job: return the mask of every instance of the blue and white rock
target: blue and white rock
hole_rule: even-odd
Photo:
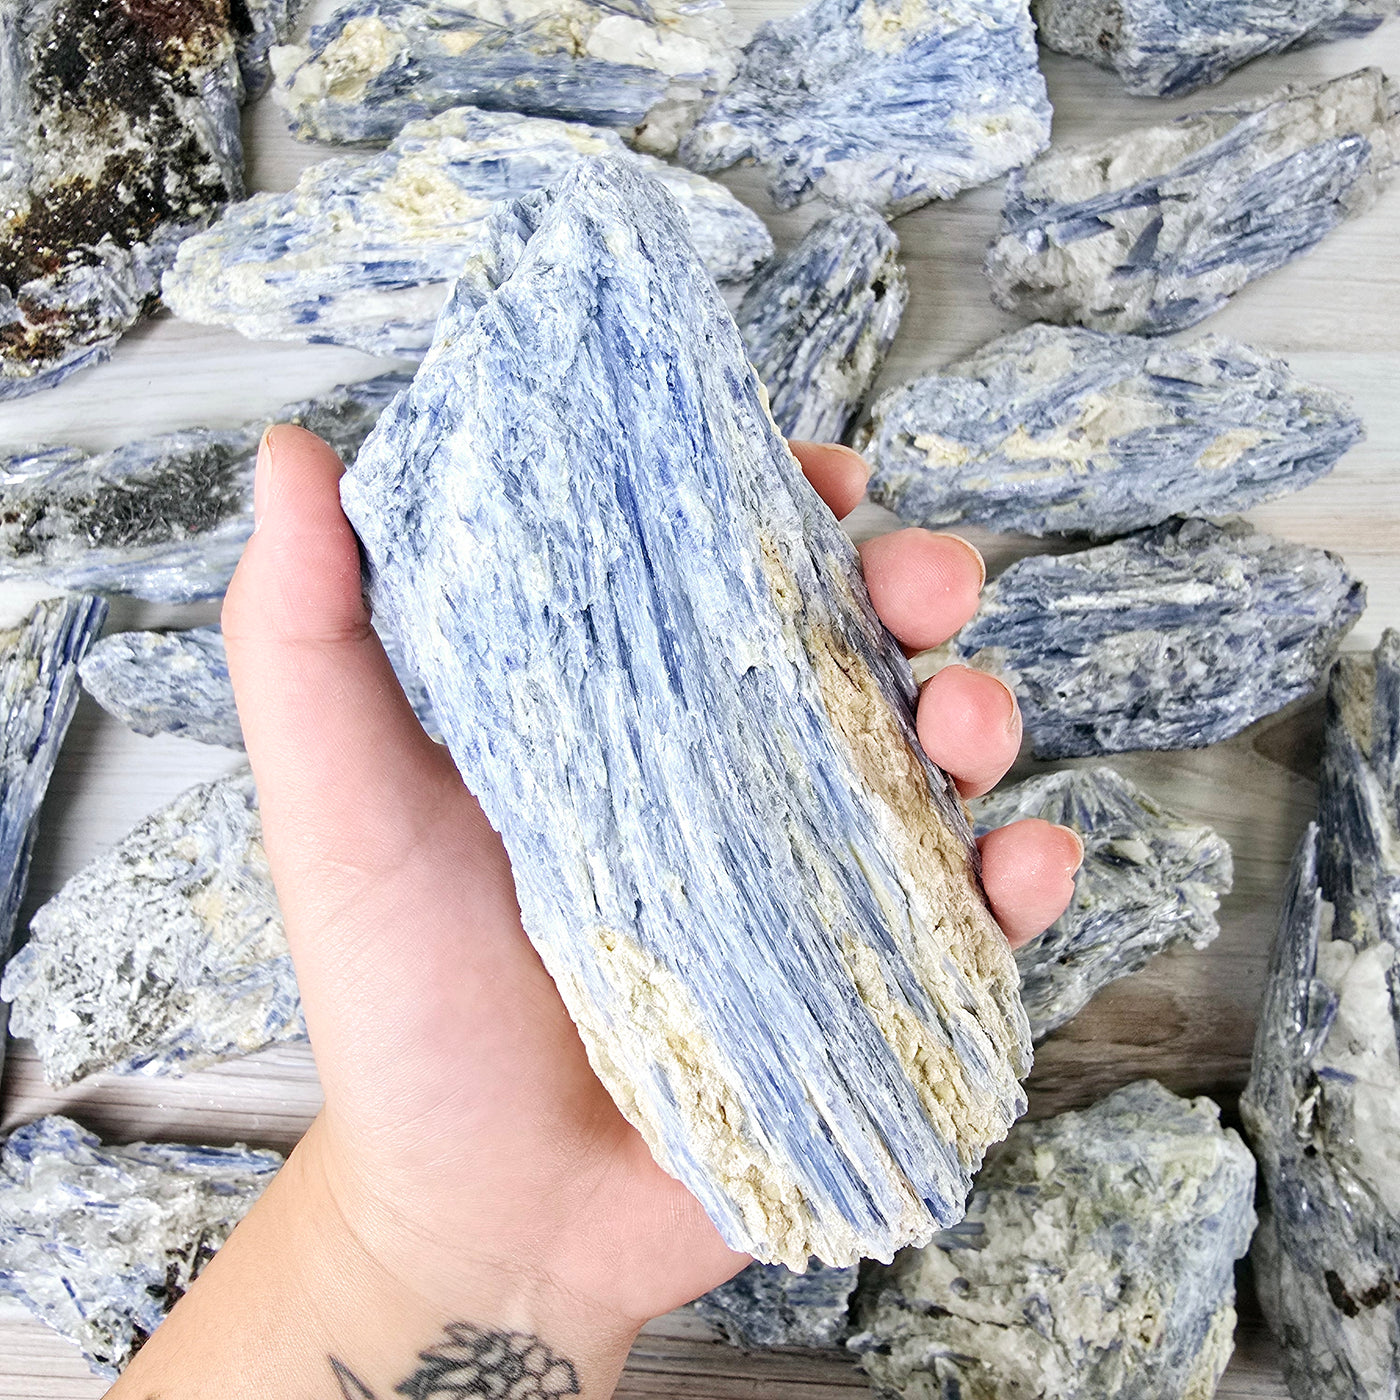
[[[737,29],[721,0],[697,4],[663,0],[644,5],[617,5],[598,0],[425,0],[347,0],[300,45],[277,50],[278,98],[297,137],[332,142],[387,143],[408,123],[460,106],[513,111],[614,128],[642,149],[669,155],[700,108],[726,86],[736,71]]]
[[[1295,858],[1241,1109],[1269,1196],[1254,1249],[1256,1283],[1264,1311],[1282,1346],[1290,1392],[1300,1400],[1364,1400],[1400,1394],[1400,1062],[1397,988],[1400,984],[1400,668],[1400,634],[1387,630],[1373,657],[1347,655],[1332,674],[1316,827],[1309,829]]]
[[[256,98],[264,92],[272,79],[271,54],[274,46],[284,43],[291,35],[309,0],[231,0],[230,8],[234,18],[239,66],[244,88],[245,100]]]
[[[960,653],[974,665],[1002,673],[1017,690],[1027,734],[1040,758],[1093,755],[1136,749],[1189,749],[1220,741],[1314,689],[1364,605],[1365,591],[1333,553],[1272,538],[1239,521],[1176,520],[1111,543],[1064,556],[1035,556],[1017,561],[985,589],[978,613],[955,639]]]
[[[908,296],[907,280],[898,259],[899,239],[882,216],[870,210],[837,211],[812,226],[790,255],[767,265],[750,284],[735,315],[750,359],[768,392],[773,419],[785,437],[818,442],[841,442],[880,370],[896,334]]]
[[[1101,330],[1155,334],[1184,330],[1219,309],[1244,286],[1306,252],[1340,223],[1368,208],[1400,158],[1400,90],[1374,67],[1324,82],[1283,88],[1271,96],[1195,113],[1083,146],[1053,149],[1008,181],[1000,232],[989,248],[986,266],[996,303],[1029,319],[1077,323]]]
[[[114,1379],[193,1282],[279,1170],[283,1160],[276,1152],[147,1143],[107,1147],[71,1119],[53,1115],[15,1129],[0,1147],[0,1290],[78,1346],[95,1374]]]
[[[1031,159],[1049,143],[1051,110],[1040,71],[1028,0],[912,0],[814,0],[796,13],[763,25],[745,49],[737,77],[682,141],[681,158],[694,169],[709,171],[752,160],[765,167],[773,200],[784,209],[816,195],[837,204],[872,205],[894,215],[992,180]]]
[[[658,178],[683,207],[694,242],[711,273],[720,281],[745,280],[773,251],[772,241],[760,218],[716,183],[627,150],[613,132],[535,117],[458,107],[429,121],[411,123],[387,150],[368,159],[334,158],[308,168],[290,193],[261,193],[232,208],[206,233],[186,241],[164,284],[165,299],[178,317],[232,327],[249,337],[338,343],[381,355],[420,355],[430,345],[435,321],[459,273],[483,251],[485,219],[496,201],[540,189],[590,156],[627,160]]]
[[[1332,19],[1316,26],[1305,38],[1304,44],[1328,42],[1344,39],[1363,37],[1400,12],[1400,4],[1395,0],[1349,0],[1348,4]]]
[[[832,1267],[813,1262],[805,1273],[796,1273],[779,1264],[752,1263],[735,1277],[694,1301],[695,1312],[733,1345],[752,1348],[777,1346],[830,1347],[843,1342],[850,1327],[850,1301],[858,1280],[858,1266]]]
[[[230,429],[188,428],[93,455],[71,446],[55,446],[0,457],[0,580],[37,581],[58,589],[133,595],[157,601],[184,602],[223,594],[253,527],[252,498],[257,447],[268,421],[296,423],[324,437],[344,458],[351,459],[384,406],[409,378],[398,373],[336,388],[320,398],[282,407],[268,417]]]
[[[1185,346],[1043,323],[1008,334],[942,371],[893,388],[878,397],[857,441],[871,466],[870,497],[912,524],[937,527],[972,521],[998,531],[1112,536],[1159,523],[1174,515],[1223,516],[1301,488],[1324,474],[1365,434],[1361,421],[1343,396],[1296,379],[1284,360],[1213,335]]]
[[[1208,1098],[1181,1099],[1150,1079],[1120,1089],[1089,1109],[1017,1126],[977,1176],[966,1219],[922,1250],[908,1250],[861,1292],[857,1336],[849,1342],[883,1400],[1208,1400],[1231,1355],[1235,1325],[1234,1262],[1245,1254],[1253,1228],[1254,1160],[1235,1131],[1220,1128],[1218,1107]]]
[[[252,775],[245,769],[193,788],[139,824],[127,837],[79,871],[31,920],[28,941],[9,963],[0,992],[12,1004],[11,1031],[32,1040],[49,1082],[61,1086],[102,1069],[174,1074],[306,1035],[296,983],[263,845]]]
[[[1215,916],[1222,896],[1232,888],[1233,868],[1230,846],[1213,829],[1177,817],[1110,767],[1100,766],[1042,774],[973,801],[971,809],[978,834],[1029,817],[1069,826],[1084,839],[1085,853],[1069,908],[1047,931],[1016,952],[1023,1000],[1037,1042],[1075,1016],[1103,985],[1141,969],[1158,951],[1185,943],[1200,949],[1214,940],[1220,930]]]
[[[684,215],[662,186],[628,163],[580,165],[550,190],[501,208],[487,226],[485,254],[458,286],[412,388],[395,400],[342,483],[342,501],[367,553],[371,599],[427,687],[454,758],[510,851],[524,925],[579,1027],[595,1069],[663,1166],[695,1193],[728,1243],[766,1262],[850,1264],[923,1238],[960,1215],[970,1171],[1021,1110],[1030,1045],[1012,957],[981,899],[970,829],[949,781],[917,748],[910,668],[871,610],[852,545],[808,485],[772,423],[734,323],[685,235]]]

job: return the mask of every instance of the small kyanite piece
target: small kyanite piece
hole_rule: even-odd
[[[735,24],[721,0],[697,4],[679,0],[656,0],[641,6],[595,0],[455,0],[347,0],[300,45],[277,50],[278,96],[294,133],[305,140],[386,144],[408,123],[462,105],[508,110],[614,128],[637,146],[663,155],[671,153],[701,107],[726,86],[735,73],[737,48]]]
[[[139,824],[127,837],[79,871],[31,919],[28,941],[11,961],[0,986],[0,996],[12,1003],[11,1031],[33,1040],[48,1082],[59,1087],[102,1069],[173,1074],[305,1036],[297,987],[265,854],[253,778],[246,769],[194,788]]]
[[[790,255],[767,265],[749,286],[735,316],[752,363],[769,394],[771,412],[780,431],[788,438],[820,442],[841,442],[880,370],[898,329],[909,292],[904,272],[897,259],[899,240],[882,215],[872,210],[837,211],[814,224]]]
[[[74,371],[107,358],[117,340],[158,303],[159,278],[181,240],[243,191],[239,101],[242,93],[227,0],[184,0],[179,4],[132,4],[125,0],[7,0],[0,8],[0,371],[0,400],[52,386]]]
[[[842,1343],[850,1327],[850,1298],[858,1282],[858,1266],[830,1267],[813,1261],[804,1273],[796,1273],[779,1264],[753,1263],[727,1282],[694,1301],[695,1312],[733,1345],[750,1348],[779,1346],[828,1347]]]
[[[662,186],[628,163],[591,161],[488,221],[485,253],[458,286],[412,388],[393,403],[342,483],[342,501],[368,558],[371,598],[425,684],[454,758],[509,850],[524,925],[579,1027],[595,1069],[661,1164],[697,1196],[730,1246],[794,1268],[890,1255],[961,1215],[971,1171],[1021,1110],[1030,1043],[1012,956],[982,900],[970,827],[950,782],[917,747],[912,672],[869,605],[852,544],[808,485],[774,426],[734,322],[686,236],[684,215]]]
[[[1149,1079],[1122,1088],[1089,1109],[1017,1125],[978,1174],[965,1220],[923,1249],[906,1251],[862,1289],[851,1341],[881,1400],[1204,1400],[1212,1395],[1234,1347],[1234,1263],[1245,1254],[1254,1226],[1255,1162],[1235,1131],[1221,1128],[1217,1104],[1204,1097],[1186,1101]]]
[[[1106,545],[1063,556],[1034,556],[1017,561],[985,589],[978,613],[956,638],[958,649],[972,664],[1004,673],[1017,690],[1027,734],[1041,758],[1084,756],[1129,750],[1194,748],[1220,741],[1314,689],[1364,605],[1365,590],[1333,553],[1272,538],[1237,520],[1219,524],[1196,520],[1174,520]]]
[[[745,49],[736,78],[681,142],[682,159],[694,169],[710,171],[753,159],[766,168],[773,200],[784,209],[816,195],[837,204],[874,206],[894,215],[992,180],[1032,159],[1049,142],[1051,111],[1038,61],[1028,0],[952,0],[938,5],[904,0],[814,0],[796,13],[764,24]]]
[[[0,458],[0,580],[37,581],[57,589],[87,590],[176,603],[222,595],[253,528],[253,482],[258,444],[268,422],[295,423],[323,437],[346,461],[351,459],[384,406],[408,381],[408,375],[394,373],[337,388],[316,399],[284,406],[268,417],[230,429],[188,428],[93,455],[71,446],[48,447]]]
[[[1367,208],[1400,159],[1400,91],[1379,69],[1371,68],[1317,84],[1286,87],[1268,97],[1189,114],[1168,123],[1137,129],[1091,145],[1053,149],[1008,181],[1000,233],[989,247],[986,268],[997,304],[1030,319],[1076,323],[1102,330],[1158,334],[1184,330],[1219,309],[1245,285],[1306,252],[1341,222]]]
[[[1290,1392],[1300,1400],[1351,1400],[1400,1394],[1400,1313],[1397,1309],[1400,1247],[1400,1019],[1396,1004],[1400,951],[1400,633],[1387,630],[1373,656],[1344,656],[1334,668],[1329,695],[1317,825],[1308,831],[1295,858],[1241,1110],[1266,1185],[1267,1197],[1254,1250],[1256,1283],[1264,1313],[1282,1346]]]
[[[183,319],[233,327],[251,338],[332,342],[383,355],[420,356],[432,342],[433,326],[455,279],[482,250],[483,223],[496,201],[539,190],[590,156],[627,160],[658,178],[683,208],[690,237],[713,276],[720,281],[746,280],[774,249],[760,217],[715,182],[627,150],[614,132],[536,117],[459,107],[427,121],[411,123],[387,150],[367,159],[337,157],[307,168],[289,193],[261,193],[231,208],[208,232],[186,241],[163,286],[167,304]]]
[[[283,1159],[272,1151],[142,1143],[109,1147],[70,1119],[52,1115],[15,1129],[0,1147],[0,1294],[16,1299],[33,1314],[79,1347],[95,1374],[114,1380],[180,1299],[280,1169]]]
[[[230,8],[236,34],[238,58],[246,99],[250,100],[262,94],[272,80],[271,53],[274,46],[285,42],[290,36],[309,0],[231,0]]]
[[[1141,969],[1159,950],[1185,943],[1201,949],[1219,934],[1216,914],[1221,896],[1232,888],[1233,870],[1230,846],[1213,829],[1178,818],[1110,767],[1100,766],[1044,774],[995,792],[970,804],[978,833],[1029,817],[1069,826],[1083,838],[1086,851],[1069,908],[1051,928],[1017,952],[1022,998],[1037,1042],[1076,1015],[1103,985]]]
[[[1296,379],[1284,360],[1216,336],[1179,346],[1132,336],[1039,324],[1011,333],[941,371],[888,390],[875,401],[857,442],[871,466],[870,497],[912,524],[935,527],[969,521],[1003,532],[1112,536],[1159,523],[1174,515],[1222,516],[1301,488],[1321,476],[1365,434],[1361,422],[1343,396]]]

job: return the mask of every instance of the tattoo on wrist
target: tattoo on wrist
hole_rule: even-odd
[[[487,1329],[468,1323],[450,1323],[445,1330],[445,1340],[419,1353],[419,1368],[394,1387],[394,1394],[409,1400],[475,1400],[478,1396],[494,1400],[549,1400],[581,1393],[576,1369],[539,1338],[525,1333]],[[328,1359],[343,1400],[379,1400],[375,1393],[334,1355]]]

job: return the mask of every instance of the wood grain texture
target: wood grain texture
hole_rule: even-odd
[[[1313,810],[1321,709],[1316,698],[1262,722],[1223,746],[1185,754],[1118,756],[1114,766],[1183,814],[1215,824],[1235,848],[1236,887],[1223,905],[1221,937],[1210,949],[1169,954],[1106,992],[1040,1050],[1031,1085],[1034,1115],[1086,1103],[1135,1078],[1151,1074],[1180,1092],[1213,1094],[1231,1120],[1244,1078],[1288,859]],[[1369,608],[1347,645],[1371,646],[1384,626],[1400,626],[1400,393],[1400,187],[1398,181],[1365,216],[1338,230],[1309,256],[1248,288],[1196,334],[1214,330],[1287,355],[1300,373],[1354,397],[1370,438],[1308,491],[1250,512],[1250,518],[1281,535],[1338,550],[1369,587]],[[387,365],[357,353],[323,346],[257,343],[161,317],[128,336],[111,362],[36,398],[0,405],[0,448],[67,441],[98,450],[140,434],[200,423],[228,426]],[[12,1045],[3,1083],[3,1129],[49,1111],[66,1111],[113,1140],[243,1141],[287,1150],[314,1115],[321,1098],[309,1050],[295,1045],[177,1079],[100,1075],[64,1091],[49,1090],[27,1045]],[[45,899],[84,862],[117,840],[139,819],[192,784],[229,770],[238,757],[181,740],[132,736],[84,699],[45,807],[28,908]],[[992,306],[980,270],[983,250],[996,225],[1001,192],[992,186],[897,221],[913,295],[882,383],[933,369],[1018,323]],[[849,1360],[806,1353],[750,1354],[727,1347],[688,1313],[654,1323],[638,1342],[619,1394],[633,1400],[840,1399],[866,1390]],[[1057,141],[1087,140],[1301,79],[1339,74],[1372,62],[1400,75],[1400,22],[1364,39],[1256,63],[1216,90],[1171,102],[1126,97],[1111,74],[1046,54]],[[0,1400],[88,1400],[104,1392],[73,1349],[10,1304],[0,1306]],[[285,189],[320,151],[288,139],[276,108],[265,98],[244,117],[252,189]],[[1235,1357],[1218,1393],[1222,1400],[1285,1396],[1273,1344],[1257,1318],[1246,1288]],[[739,171],[725,180],[768,218],[782,247],[791,246],[819,210],[773,211],[754,172]],[[117,602],[112,628],[208,621],[215,608],[169,609]],[[1044,544],[970,530],[994,570]],[[850,521],[857,539],[890,529],[893,518],[866,505]],[[747,24],[787,11],[793,4],[735,0],[733,7]],[[33,590],[0,589],[0,616],[16,616],[33,600]]]

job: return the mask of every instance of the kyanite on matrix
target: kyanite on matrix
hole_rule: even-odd
[[[1221,896],[1232,888],[1233,868],[1230,846],[1213,829],[1178,818],[1110,767],[1074,768],[1037,776],[974,801],[971,808],[978,835],[1020,819],[1037,818],[1070,827],[1084,839],[1085,853],[1069,908],[1049,929],[1017,952],[1022,998],[1037,1042],[1076,1015],[1103,985],[1141,969],[1159,950],[1184,943],[1200,948],[1213,941],[1219,931],[1216,914]]]
[[[1365,589],[1330,552],[1274,539],[1237,520],[1219,524],[1196,520],[1173,520],[1114,542],[1063,556],[1036,555],[1015,563],[985,589],[978,613],[956,638],[957,648],[975,665],[1003,672],[1017,689],[1027,734],[1042,758],[1094,755],[1134,749],[1181,749],[1216,743],[1312,691],[1364,606]]]
[[[899,240],[882,215],[868,209],[835,212],[814,224],[790,255],[767,265],[750,284],[735,316],[751,361],[768,392],[774,420],[785,437],[818,442],[841,442],[880,370],[898,329],[909,292],[904,272],[897,259]]]
[[[1368,208],[1400,158],[1400,92],[1379,69],[1369,68],[1313,85],[1287,86],[1271,96],[1202,111],[1083,146],[1053,149],[1008,180],[1000,234],[992,241],[985,265],[997,303],[1029,319],[1077,323],[1101,330],[1155,334],[1184,330],[1219,309],[1246,284],[1300,256],[1346,219]]]
[[[492,217],[485,254],[458,286],[412,388],[391,406],[342,483],[342,501],[367,553],[371,598],[427,687],[452,754],[510,852],[524,924],[579,1027],[595,1069],[662,1165],[697,1195],[727,1243],[766,1262],[847,1264],[884,1256],[960,1216],[971,1169],[1021,1110],[1030,1043],[1010,952],[981,899],[970,827],[948,779],[921,754],[912,725],[913,675],[869,605],[851,543],[807,484],[772,423],[734,322],[686,237],[683,214],[661,186],[629,163],[591,162]]]
[[[91,454],[70,445],[41,448],[0,458],[0,580],[36,581],[57,589],[126,594],[157,601],[184,602],[223,594],[253,527],[252,496],[257,447],[267,422],[293,422],[325,438],[345,460],[351,458],[386,403],[409,379],[396,373],[336,388],[317,399],[284,406],[270,416],[230,429],[191,428],[128,444],[108,452]]]
[[[1325,473],[1365,434],[1361,422],[1342,395],[1297,380],[1283,360],[1214,335],[1184,346],[1131,336],[1039,324],[1008,334],[945,369],[893,388],[878,397],[857,441],[871,466],[870,497],[911,523],[936,527],[967,521],[1005,532],[1112,536],[1159,523],[1174,515],[1222,516],[1303,487]]]
[[[1334,667],[1329,694],[1317,824],[1306,833],[1295,859],[1257,1032],[1252,1069],[1240,1108],[1265,1181],[1267,1198],[1254,1251],[1256,1284],[1265,1315],[1282,1346],[1289,1389],[1298,1400],[1351,1400],[1400,1394],[1400,1063],[1397,982],[1400,969],[1400,633],[1387,630],[1373,656],[1347,654]]]
[[[780,1264],[753,1263],[731,1279],[695,1301],[695,1311],[733,1345],[753,1348],[778,1346],[829,1347],[842,1343],[849,1329],[851,1296],[858,1282],[858,1266],[837,1267],[825,1266],[814,1261],[804,1273],[796,1273]]]
[[[28,941],[9,963],[0,993],[11,1005],[11,1031],[32,1040],[48,1081],[58,1087],[103,1069],[173,1074],[305,1036],[297,987],[266,859],[252,776],[246,769],[195,787],[139,824],[127,837],[79,871],[31,919]]]
[[[1181,1099],[1153,1081],[1138,1081],[1082,1111],[1018,1125],[977,1176],[966,1219],[922,1249],[907,1251],[863,1289],[857,1305],[858,1335],[850,1341],[881,1400],[1198,1400],[1212,1395],[1234,1347],[1234,1262],[1245,1254],[1254,1225],[1254,1161],[1235,1131],[1220,1128],[1218,1107],[1208,1098]]]
[[[695,246],[716,280],[745,280],[774,249],[763,221],[719,184],[627,150],[614,132],[541,118],[459,107],[427,121],[411,123],[388,149],[370,158],[334,158],[305,169],[293,191],[258,194],[231,209],[206,233],[186,241],[163,285],[168,306],[188,320],[233,327],[249,337],[338,343],[381,355],[420,355],[431,343],[434,324],[455,279],[482,249],[484,220],[496,201],[540,189],[588,157],[624,159],[655,176],[682,206]]]
[[[764,24],[745,48],[736,79],[682,140],[681,156],[693,169],[714,170],[752,159],[766,168],[772,198],[783,209],[816,195],[837,204],[871,205],[898,214],[996,178],[1031,159],[1049,142],[1051,110],[1040,71],[1028,0],[952,0],[936,5],[917,0],[814,0],[796,13]]]
[[[294,133],[304,139],[357,143],[386,143],[407,123],[462,105],[509,110],[615,128],[641,148],[668,155],[701,106],[725,87],[734,74],[737,49],[734,23],[721,0],[698,4],[661,0],[644,5],[617,5],[598,0],[452,0],[347,0],[301,44],[277,50],[278,96]]]
[[[107,1147],[73,1120],[53,1115],[19,1127],[0,1145],[0,1294],[12,1297],[80,1349],[94,1373],[114,1380],[193,1282],[279,1170],[283,1159],[272,1151],[143,1143]]]

